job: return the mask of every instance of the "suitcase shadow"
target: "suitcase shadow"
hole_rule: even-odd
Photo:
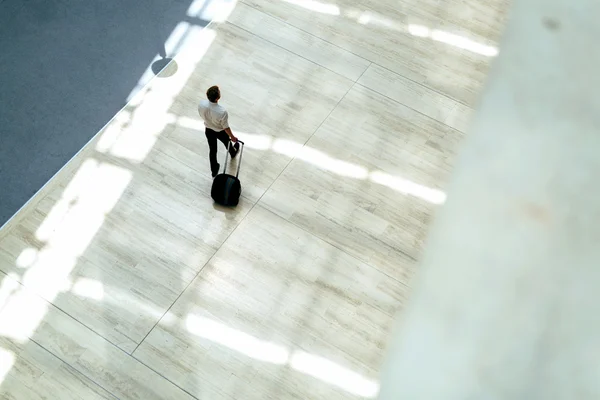
[[[238,206],[243,205],[243,200],[241,197],[240,200],[237,206],[233,207],[231,207],[223,206],[215,202],[212,203],[214,211],[215,210],[221,212],[225,214],[227,219],[231,220],[235,219],[239,211],[239,210]]]

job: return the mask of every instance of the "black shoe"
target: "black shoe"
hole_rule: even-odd
[[[213,169],[212,173],[212,177],[214,178],[218,175],[220,168],[220,164],[217,164],[217,168],[215,169]]]
[[[240,145],[239,142],[236,142],[233,147],[233,148],[235,152],[232,155],[231,153],[231,158],[234,159],[237,155],[239,152]]]

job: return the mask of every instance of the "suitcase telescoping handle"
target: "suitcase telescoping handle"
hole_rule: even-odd
[[[237,143],[240,143],[240,147],[239,151],[240,151],[238,163],[237,167],[236,178],[240,175],[239,174],[242,158],[243,153],[243,149],[245,145],[243,141],[239,140],[238,139]],[[228,163],[229,151],[232,141],[230,140],[227,147],[225,163],[223,174],[227,173],[226,172]]]

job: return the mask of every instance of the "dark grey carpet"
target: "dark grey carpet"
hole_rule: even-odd
[[[155,55],[164,51],[162,45],[179,22],[183,20],[205,26],[208,21],[186,18],[186,12],[192,0],[0,0],[0,227],[73,156],[125,104],[126,99]]]

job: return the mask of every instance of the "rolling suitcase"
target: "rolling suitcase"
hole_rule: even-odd
[[[211,190],[211,197],[216,203],[224,206],[233,207],[238,204],[241,193],[241,184],[238,178],[243,154],[244,142],[237,140],[240,145],[240,151],[236,174],[235,176],[226,174],[229,154],[229,146],[231,146],[231,141],[229,142],[225,161],[224,170],[222,174],[219,174],[214,178]]]

